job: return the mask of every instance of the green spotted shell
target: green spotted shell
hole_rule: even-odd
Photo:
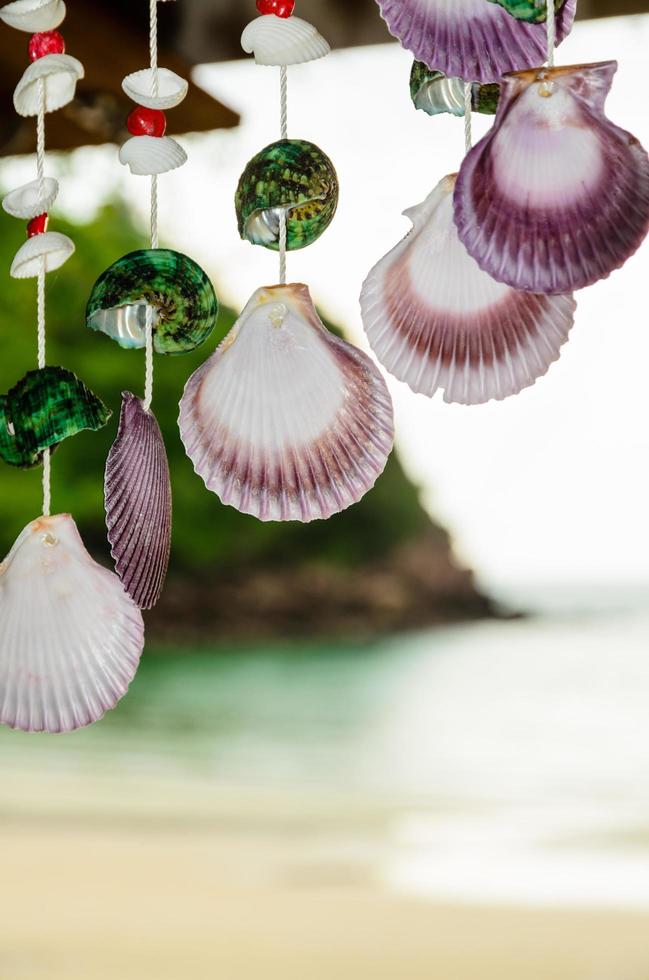
[[[490,2],[496,3],[501,6],[514,17],[521,20],[533,23],[546,22],[547,10],[546,0],[490,0]],[[558,13],[564,5],[565,0],[554,0],[555,11]]]
[[[416,108],[424,111],[429,115],[448,113],[458,116],[465,116],[465,82],[458,78],[449,78],[441,72],[429,69],[423,62],[414,61],[410,78],[410,88],[411,98]],[[496,83],[482,85],[478,83],[472,83],[472,111],[493,116],[496,112],[500,95],[500,85]]]
[[[248,163],[240,179],[235,198],[238,226],[241,237],[253,243],[275,250],[279,249],[280,217],[283,210],[287,220],[287,249],[294,250],[302,249],[317,240],[330,224],[337,209],[339,194],[338,178],[331,160],[315,144],[302,140],[281,140],[265,148]]]
[[[147,249],[132,252],[119,259],[102,274],[94,285],[86,310],[86,323],[89,328],[106,334],[125,348],[143,348],[146,344],[147,309],[151,307],[155,351],[162,354],[181,354],[194,350],[208,338],[215,326],[218,314],[218,303],[211,281],[199,265],[186,255],[167,249]]]
[[[52,450],[65,439],[87,429],[96,430],[104,427],[112,413],[91,390],[71,372],[60,367],[52,366],[29,372],[6,396],[0,396],[0,457],[8,464],[23,468],[33,467],[41,461],[44,450],[48,448]]]

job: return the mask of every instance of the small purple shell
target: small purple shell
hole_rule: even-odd
[[[517,72],[503,78],[501,100],[493,128],[467,155],[458,176],[454,197],[454,214],[459,236],[467,251],[491,277],[516,289],[538,293],[561,294],[587,287],[620,267],[638,249],[649,228],[649,157],[637,139],[611,122],[604,114],[604,105],[617,65],[613,62]]]
[[[172,502],[169,469],[163,438],[156,418],[151,411],[146,411],[141,400],[129,392],[124,392],[118,433],[107,460],[105,476],[105,505],[108,536],[117,573],[121,579],[127,592],[141,609],[150,609],[158,602],[165,581],[170,553],[172,514]]]
[[[545,23],[536,24],[518,20],[496,3],[483,0],[377,0],[381,13],[391,34],[420,61],[424,62],[431,70],[438,70],[448,76],[481,83],[497,82],[504,73],[544,63],[547,56],[547,36]],[[561,42],[571,30],[576,10],[576,0],[566,0],[556,17],[557,43]]]

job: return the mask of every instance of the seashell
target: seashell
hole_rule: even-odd
[[[258,289],[219,348],[189,379],[181,402],[179,423],[182,441],[198,475],[222,502],[264,521],[310,521],[330,517],[360,500],[369,491],[384,468],[393,444],[394,432],[392,404],[383,378],[365,354],[331,334],[319,319],[306,286],[297,284]]]
[[[430,70],[422,62],[414,61],[410,81],[411,98],[416,108],[424,111],[429,115],[448,113],[458,116],[465,116],[465,82],[458,78],[448,78],[440,72]],[[500,84],[484,84],[472,83],[472,111],[492,115],[496,113],[500,92]]]
[[[157,420],[151,411],[146,411],[141,400],[128,391],[123,396],[119,430],[108,457],[105,476],[105,500],[108,537],[117,573],[134,602],[142,609],[150,609],[157,603],[163,588],[169,561],[171,540],[172,502],[169,468],[163,439]]]
[[[49,212],[57,197],[59,188],[58,182],[53,178],[45,177],[42,182],[37,178],[6,194],[2,202],[3,209],[12,216],[21,219],[29,220],[41,214]]]
[[[312,25],[297,16],[285,18],[272,14],[256,17],[245,29],[241,38],[241,44],[244,51],[249,54],[253,54],[257,65],[282,67],[300,64],[317,60],[329,54],[331,49],[328,43]]]
[[[637,139],[608,121],[602,110],[617,66],[615,62],[534,70],[506,76],[496,123],[484,139],[470,152],[462,166],[455,190],[455,218],[463,244],[483,269],[494,278],[516,288],[549,293],[561,293],[586,287],[617,269],[637,250],[649,228],[649,158]]]
[[[143,615],[124,590],[118,576],[97,564],[86,551],[72,516],[65,514],[35,519],[23,531],[0,568],[0,723],[26,732],[68,733],[96,722],[124,696],[136,672],[144,645]]]
[[[5,396],[0,397],[0,458],[11,465],[28,468],[38,465],[45,449],[53,450],[64,440],[84,430],[98,430],[106,424],[112,414],[94,393],[70,371],[54,365],[30,372]]]
[[[30,33],[50,31],[58,27],[66,17],[66,7],[63,0],[15,0],[0,8],[0,18],[10,27]]]
[[[14,92],[13,100],[15,110],[20,116],[27,117],[36,116],[39,110],[40,96],[39,92],[40,88],[39,82],[43,81],[45,112],[55,112],[74,100],[78,80],[84,78],[84,68],[80,61],[68,54],[48,54],[33,62],[27,67]]]
[[[547,0],[490,0],[500,5],[515,18],[534,23],[545,23],[547,18],[547,11],[548,9]],[[566,0],[554,0],[555,14],[558,15],[565,1]]]
[[[146,347],[147,305],[151,306],[155,350],[161,354],[182,354],[195,349],[208,338],[215,326],[218,314],[218,302],[210,279],[194,260],[178,252],[165,249],[148,249],[130,252],[112,264],[99,278],[92,289],[86,311],[86,323],[89,328],[104,333],[125,348],[142,348]]]
[[[235,198],[235,204],[240,236],[254,244],[277,250],[279,246],[280,213],[284,211],[287,218],[287,249],[297,250],[312,244],[326,229],[333,219],[338,205],[339,189],[337,174],[331,161],[315,144],[302,140],[281,140],[266,147],[249,162],[240,179]]]
[[[177,141],[168,136],[156,137],[144,135],[130,137],[122,146],[119,152],[119,160],[124,165],[128,165],[133,175],[151,176],[163,174],[183,166],[187,160],[187,154]]]
[[[381,13],[391,34],[420,61],[449,77],[484,83],[497,82],[504,73],[543,63],[547,55],[546,25],[518,21],[497,4],[478,0],[377,0]],[[556,20],[557,43],[561,42],[570,31],[575,16],[576,0],[566,0]]]
[[[13,278],[20,279],[38,277],[44,262],[45,273],[49,273],[61,267],[75,251],[74,242],[65,234],[58,232],[45,232],[27,239],[18,250],[11,265],[10,274]]]
[[[445,401],[472,405],[516,394],[545,374],[568,338],[576,305],[571,295],[549,296],[517,291],[490,278],[467,253],[458,237],[453,218],[453,191],[456,175],[444,178],[424,203],[406,212],[414,227],[408,236],[375,266],[362,288],[361,305],[365,329],[375,354],[386,369],[416,392],[431,396],[443,388]]]
[[[188,81],[166,68],[157,68],[157,94],[153,96],[153,69],[147,68],[128,75],[123,79],[122,88],[126,95],[137,104],[151,109],[166,110],[176,107],[185,99],[188,91]]]

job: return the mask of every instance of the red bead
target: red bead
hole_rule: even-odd
[[[27,237],[31,238],[46,232],[48,224],[48,213],[44,213],[33,218],[27,225]]]
[[[141,135],[145,135],[157,137],[163,137],[166,131],[166,117],[164,111],[138,106],[129,115],[127,121],[127,128],[129,133],[135,136]]]
[[[257,0],[257,8],[260,14],[274,14],[279,17],[286,18],[292,16],[295,8],[295,0]]]
[[[61,54],[65,52],[65,42],[63,37],[60,32],[56,30],[46,32],[36,33],[31,37],[29,44],[29,57],[31,61],[35,61],[49,54]]]

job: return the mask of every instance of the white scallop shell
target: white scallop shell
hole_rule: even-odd
[[[74,99],[77,81],[84,77],[84,68],[80,61],[68,54],[49,54],[30,64],[25,71],[15,90],[13,99],[16,112],[23,117],[36,116],[39,110],[39,80],[44,82],[45,112],[54,112],[66,105]]]
[[[10,273],[13,278],[20,279],[30,278],[38,276],[41,268],[41,260],[45,259],[45,272],[51,272],[61,267],[75,251],[75,244],[67,235],[53,231],[36,235],[26,240],[17,252],[12,263]]]
[[[179,105],[186,97],[188,90],[188,81],[167,68],[157,68],[157,84],[158,94],[153,96],[153,72],[150,68],[137,71],[125,77],[122,83],[123,90],[128,97],[139,105],[152,109],[163,110],[170,109]]]
[[[576,303],[571,294],[550,296],[519,291],[494,280],[477,265],[460,241],[453,217],[453,191],[457,180],[455,175],[443,179],[424,203],[405,212],[414,224],[411,233],[374,267],[363,286],[361,304],[364,326],[373,351],[386,369],[416,392],[431,396],[441,389],[447,402],[477,404],[514,395],[546,373],[558,356],[573,324]]]
[[[392,405],[385,381],[367,355],[333,335],[320,321],[306,286],[295,284],[258,289],[221,345],[188,381],[181,403],[180,420],[181,438],[198,474],[223,502],[265,521],[309,521],[327,518],[357,502],[370,490],[384,468],[393,445],[394,429]]]
[[[26,526],[0,568],[0,723],[22,731],[60,733],[76,730],[97,721],[124,696],[137,669],[144,644],[144,627],[140,611],[126,593],[118,577],[96,563],[86,551],[73,519],[67,514],[40,518]]]
[[[58,27],[63,21],[66,15],[66,7],[63,0],[16,0],[0,8],[0,19],[13,28],[31,33],[49,31]]]
[[[46,177],[42,182],[38,179],[33,180],[7,193],[3,199],[2,206],[5,211],[12,216],[20,219],[29,220],[44,213],[49,212],[58,194],[59,186],[55,179]]]
[[[119,153],[120,163],[130,166],[131,174],[149,176],[162,174],[181,167],[187,160],[187,154],[177,141],[170,137],[154,137],[146,135],[132,136],[122,146]]]
[[[319,59],[329,54],[331,49],[328,43],[312,25],[298,17],[281,18],[274,14],[259,16],[247,26],[242,34],[241,45],[246,53],[253,54],[258,65],[281,67],[304,63]]]

